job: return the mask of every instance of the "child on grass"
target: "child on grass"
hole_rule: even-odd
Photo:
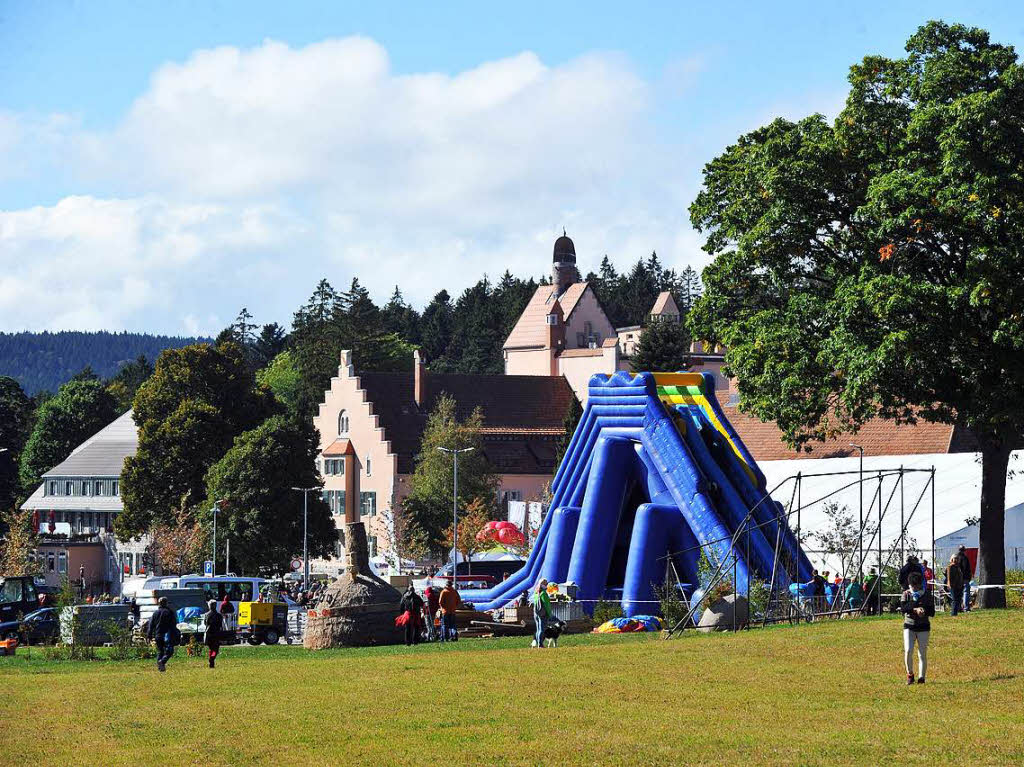
[[[935,611],[932,593],[925,590],[923,575],[918,571],[912,571],[908,577],[908,589],[903,592],[900,608],[905,617],[903,626],[905,663],[908,685],[914,684],[913,661],[913,653],[915,642],[917,646],[918,664],[919,672],[917,682],[921,684],[925,683],[927,663],[927,648],[930,631],[930,617],[934,617]]]

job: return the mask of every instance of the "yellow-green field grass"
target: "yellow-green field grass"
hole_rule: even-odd
[[[227,648],[214,671],[178,652],[163,675],[148,661],[48,662],[38,652],[0,660],[0,763],[7,765],[280,765],[679,764],[814,765],[859,764],[1007,765],[1024,763],[1024,610],[937,617],[933,624],[928,684],[907,687],[902,666],[901,623],[895,618],[864,619],[663,641],[655,635],[566,637],[558,649],[530,650],[527,639],[465,640],[455,645],[310,652],[297,648]]]

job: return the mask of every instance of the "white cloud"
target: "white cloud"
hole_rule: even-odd
[[[6,327],[131,327],[180,332],[215,332],[244,304],[262,321],[286,321],[322,275],[342,287],[356,274],[381,298],[397,283],[419,304],[443,287],[455,294],[486,271],[538,275],[548,268],[550,242],[564,224],[576,238],[582,269],[595,268],[605,251],[624,264],[657,249],[667,265],[679,266],[700,255],[690,246],[677,152],[657,145],[649,129],[653,90],[619,55],[588,55],[552,68],[529,51],[455,74],[391,72],[386,50],[370,39],[326,40],[297,50],[271,40],[249,50],[225,47],[197,52],[184,62],[163,65],[113,130],[88,133],[66,118],[50,135],[74,172],[74,189],[89,196],[69,197],[49,207],[0,213],[0,324]],[[0,160],[24,142],[18,121],[0,120]],[[678,77],[693,77],[696,59],[673,70]]]

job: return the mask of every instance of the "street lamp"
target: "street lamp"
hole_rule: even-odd
[[[213,522],[213,555],[212,559],[213,571],[213,576],[216,576],[217,535],[217,514],[221,505],[225,503],[225,499],[218,499],[214,504],[212,508]]]
[[[453,457],[453,563],[452,582],[453,586],[457,584],[457,558],[458,554],[457,541],[457,500],[458,478],[458,454],[473,451],[475,447],[470,447],[459,449],[451,449],[438,446],[437,449],[442,452],[451,454]]]
[[[304,509],[303,546],[303,591],[308,588],[309,573],[308,550],[308,492],[319,491],[319,487],[302,488],[298,487],[292,487],[292,491],[302,492],[304,501],[303,505]]]
[[[859,507],[860,525],[859,529],[858,566],[858,571],[859,577],[863,577],[863,543],[864,523],[863,500],[863,470],[864,448],[860,445],[850,443],[850,446],[859,450],[860,455],[859,464],[859,496],[860,494]]]

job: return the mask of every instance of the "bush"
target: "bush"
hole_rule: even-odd
[[[595,605],[593,616],[594,621],[599,625],[618,617],[623,617],[623,612],[619,603],[602,600]]]
[[[666,628],[674,628],[687,614],[688,608],[675,584],[666,584],[655,588],[655,592],[658,597],[660,612]]]
[[[1011,607],[1020,608],[1024,607],[1024,592],[1016,589],[1007,589],[1006,598],[1007,607]],[[1018,570],[1011,569],[1006,571],[1006,584],[1020,584],[1024,583],[1024,570]]]
[[[135,635],[134,629],[119,621],[109,621],[106,625],[106,631],[110,639],[111,647],[108,658],[117,661],[122,661],[144,659],[155,657],[155,650],[143,637]]]

